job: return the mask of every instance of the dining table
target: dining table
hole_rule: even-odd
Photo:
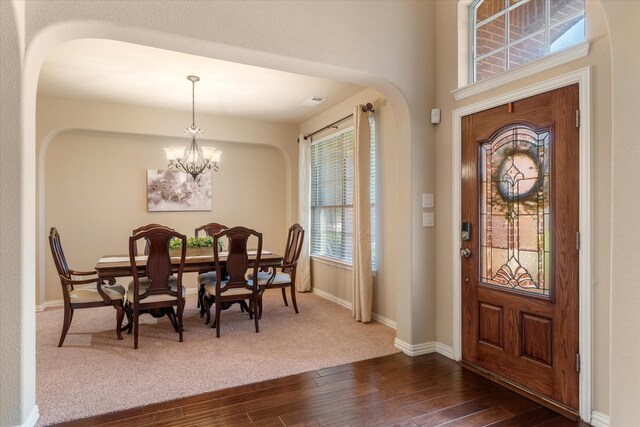
[[[98,277],[106,279],[132,276],[132,267],[129,255],[106,255],[99,259],[95,267]],[[183,273],[194,272],[198,273],[216,270],[212,247],[200,247],[198,248],[187,248]],[[264,269],[281,266],[283,261],[283,256],[263,249],[261,255],[259,267]],[[181,248],[170,250],[173,273],[177,273],[180,264]],[[147,256],[136,256],[135,259],[139,277],[144,277],[145,273]],[[248,250],[249,268],[254,268],[256,257],[256,250]],[[222,251],[218,254],[222,269],[224,272],[228,252]],[[149,313],[154,317],[161,317],[167,314],[164,310],[150,310]],[[247,305],[240,303],[244,310],[249,311]],[[225,304],[221,307],[226,310],[231,304]],[[200,310],[201,318],[204,313],[202,305]],[[177,324],[172,320],[173,326],[177,329]],[[122,330],[128,329],[125,325]]]
[[[130,259],[128,255],[106,255],[99,259],[95,267],[98,277],[106,279],[110,278],[125,277],[132,276],[132,269]],[[212,247],[200,247],[198,248],[187,248],[183,273],[193,272],[214,271],[215,265]],[[283,256],[263,249],[261,256],[259,268],[277,267],[281,265],[283,261]],[[180,260],[181,249],[171,249],[170,254],[173,268],[173,272],[177,273]],[[146,262],[147,256],[136,256],[136,263],[138,274],[141,277],[145,275]],[[256,250],[248,250],[249,263],[249,267],[253,268],[256,257]],[[226,258],[227,252],[221,251],[219,259],[223,270],[226,263]]]

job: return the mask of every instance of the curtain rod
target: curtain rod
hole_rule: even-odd
[[[302,136],[305,140],[323,131],[333,127],[347,120],[348,119],[353,117],[353,113],[349,115],[344,117],[328,125],[309,134]],[[370,103],[366,103],[368,104],[362,106],[362,112],[374,112],[373,105]],[[299,144],[299,139],[298,142]]]

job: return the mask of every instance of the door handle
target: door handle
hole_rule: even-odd
[[[465,258],[469,258],[471,255],[471,250],[468,248],[464,248],[460,250],[460,255]]]

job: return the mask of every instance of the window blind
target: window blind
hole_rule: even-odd
[[[311,169],[312,175],[311,214],[312,228],[311,253],[350,262],[352,258],[353,190],[353,128],[348,128],[343,131],[324,138],[311,146]]]
[[[353,128],[349,127],[313,143],[311,147],[311,234],[310,251],[312,255],[317,255],[350,263],[352,259],[353,235],[353,196],[354,174],[353,143]],[[372,229],[372,261],[375,269],[375,182],[375,124],[372,116],[370,120],[371,135],[371,173],[370,177],[372,207],[371,213]]]

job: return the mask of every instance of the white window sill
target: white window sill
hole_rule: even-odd
[[[354,266],[349,262],[338,260],[339,259],[330,258],[318,255],[311,255],[310,257],[312,261],[327,265],[346,270],[352,271]],[[375,269],[372,273],[373,277],[377,277],[377,272]]]
[[[452,91],[455,101],[458,101],[490,90],[496,87],[539,73],[543,71],[587,56],[590,45],[587,41],[580,44],[526,63],[496,76],[467,85]]]
[[[349,262],[340,260],[333,258],[326,257],[318,255],[311,255],[311,260],[324,264],[347,270],[352,270],[352,264]]]

